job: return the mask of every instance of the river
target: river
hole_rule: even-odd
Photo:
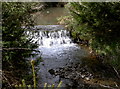
[[[37,25],[39,26],[35,26],[35,28],[37,31],[34,35],[34,42],[38,42],[36,43],[39,44],[38,50],[41,52],[41,57],[43,61],[44,62],[40,62],[40,66],[39,64],[40,69],[38,73],[39,79],[39,85],[42,86],[44,85],[44,83],[59,85],[57,84],[61,81],[63,81],[62,87],[63,85],[64,87],[66,83],[70,80],[62,79],[58,76],[56,76],[50,73],[50,70],[54,70],[68,66],[76,62],[78,62],[77,63],[81,61],[80,59],[87,55],[87,52],[84,50],[78,45],[72,42],[69,35],[69,31],[65,30],[64,26],[58,25]],[[37,29],[41,29],[42,30],[39,30]]]
[[[39,81],[38,79],[39,84],[37,85],[42,86],[44,85],[44,83],[59,85],[57,84],[61,81],[63,81],[62,87],[63,86],[65,87],[67,83],[70,83],[70,81],[65,79],[62,79],[58,76],[52,75],[50,72],[51,69],[56,70],[56,69],[71,65],[71,64],[75,62],[79,62],[82,60],[80,60],[83,56],[87,55],[87,52],[84,50],[78,45],[72,42],[71,38],[70,37],[69,31],[68,31],[63,27],[65,26],[60,25],[56,25],[57,23],[57,19],[62,16],[68,15],[70,13],[64,8],[50,8],[42,12],[38,12],[33,15],[35,22],[36,22],[36,26],[34,28],[35,31],[37,29],[38,32],[34,34],[34,37],[36,38],[33,39],[35,42],[36,40],[39,45],[38,49],[41,53],[41,57],[43,61],[44,62],[40,62],[40,66],[39,64],[40,69],[38,73]]]
[[[39,12],[33,14],[33,18],[35,22],[36,25],[54,25],[59,24],[57,22],[59,21],[57,19],[62,16],[66,16],[70,13],[69,12],[67,9],[59,7],[55,7],[53,8],[49,8],[43,11]]]
[[[31,35],[35,35],[34,36],[33,42],[37,42],[38,46],[39,45],[37,49],[40,51],[40,55],[43,61],[41,62],[40,63],[38,66],[40,68],[37,74],[38,74],[37,79],[38,77],[38,86],[43,87],[44,85],[44,83],[51,84],[53,84],[58,85],[60,81],[63,81],[62,86],[62,87],[66,87],[68,85],[72,85],[73,83],[74,82],[69,79],[71,78],[61,78],[60,75],[56,75],[55,72],[56,71],[63,68],[68,68],[69,70],[69,66],[71,66],[76,63],[82,64],[82,58],[88,55],[88,51],[84,49],[84,48],[79,45],[75,43],[74,44],[72,40],[70,37],[69,31],[66,30],[63,25],[59,25],[57,22],[57,18],[63,16],[65,16],[69,14],[65,8],[50,8],[40,12],[35,13],[34,12],[33,17],[36,23],[36,26],[32,29],[36,31],[37,32]],[[87,72],[83,71],[83,72],[89,74],[91,77],[91,74]],[[81,74],[80,75],[82,79],[82,75],[83,76],[81,72],[77,75]],[[80,67],[78,67],[78,70],[80,70]],[[102,89],[100,86],[98,89]],[[72,73],[71,69],[69,72],[71,71],[71,73]],[[84,89],[88,89],[88,86],[87,88]],[[28,34],[30,34],[29,31]]]

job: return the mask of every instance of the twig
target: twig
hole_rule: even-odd
[[[117,88],[118,86],[116,82],[114,82],[116,86]]]
[[[32,49],[26,48],[2,48],[2,50],[30,50]]]
[[[113,67],[113,68],[117,75],[120,80],[120,76],[116,69]]]
[[[2,74],[4,79],[7,81],[9,86],[11,87],[12,86],[8,80],[2,72]]]
[[[113,88],[113,87],[101,84],[98,84],[102,87],[103,87],[111,89],[115,89],[117,88]]]
[[[37,50],[26,48],[4,48],[0,49],[1,50],[25,50],[32,51],[30,50],[35,51]]]

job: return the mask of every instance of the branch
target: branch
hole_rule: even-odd
[[[1,50],[31,50],[35,51],[35,50],[27,48],[4,48],[0,49]]]
[[[120,76],[116,69],[113,67],[113,68],[117,75],[120,80]]]
[[[10,87],[12,86],[8,80],[5,76],[4,71],[2,74],[3,77],[7,82]]]
[[[98,84],[102,87],[112,89],[117,89],[110,86],[101,84]]]

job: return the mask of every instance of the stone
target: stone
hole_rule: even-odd
[[[51,68],[48,72],[52,75],[55,75],[55,71],[52,69]]]

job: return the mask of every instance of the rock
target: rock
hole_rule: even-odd
[[[50,13],[48,10],[46,13]]]
[[[91,79],[88,77],[84,78],[88,81]]]
[[[84,76],[86,75],[81,75],[82,78],[86,77]]]
[[[43,63],[42,65],[44,66],[46,64]]]
[[[64,75],[60,75],[60,78],[65,78],[65,76]]]
[[[93,82],[96,83],[98,83],[98,81]]]
[[[52,75],[55,75],[55,71],[52,69],[51,68],[48,72]]]

